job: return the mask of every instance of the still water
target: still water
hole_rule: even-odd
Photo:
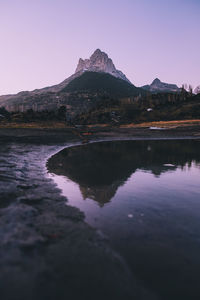
[[[135,275],[147,288],[152,290],[160,299],[174,300],[185,299],[191,300],[200,298],[200,140],[169,140],[167,141],[124,141],[102,142],[66,148],[49,159],[48,168],[50,175],[67,198],[70,205],[75,206],[85,213],[86,221],[103,232],[109,239],[112,245],[125,259]]]

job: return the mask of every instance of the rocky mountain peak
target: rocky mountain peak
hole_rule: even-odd
[[[82,60],[84,59],[80,58],[79,61],[79,62],[77,67],[75,73],[82,73],[86,71],[97,72],[101,72],[108,73],[114,76],[115,77],[122,79],[129,82],[129,81],[123,73],[115,68],[115,66],[111,58],[109,58],[107,54],[99,49],[97,49],[91,56],[89,59]]]
[[[98,59],[96,60],[101,59],[108,59],[108,55],[104,52],[99,49],[96,49],[94,53],[91,55],[90,60],[95,60]]]

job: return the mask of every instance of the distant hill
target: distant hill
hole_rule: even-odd
[[[142,89],[138,88],[126,81],[119,78],[117,78],[107,73],[93,72],[85,72],[80,76],[71,81],[61,92],[83,92],[104,93],[110,95],[114,97],[124,97],[133,96],[144,95],[145,93]]]
[[[181,89],[176,85],[174,84],[170,84],[162,82],[157,78],[149,85],[147,85],[140,87],[143,89],[152,93],[165,93],[180,92]]]

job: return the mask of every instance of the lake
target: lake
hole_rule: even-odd
[[[49,173],[68,200],[67,204],[77,207],[85,213],[86,221],[108,238],[113,248],[123,256],[136,278],[161,299],[174,300],[185,300],[200,299],[200,286],[199,282],[200,274],[200,140],[163,140],[145,141],[122,141],[100,142],[66,148],[50,158],[47,165]]]

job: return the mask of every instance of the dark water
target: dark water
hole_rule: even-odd
[[[80,208],[85,213],[87,222],[99,229],[109,237],[114,248],[121,253],[137,278],[143,282],[145,286],[157,294],[159,299],[189,299],[200,299],[200,141],[185,140],[181,141],[128,141],[95,143],[66,149],[53,156],[48,162],[48,168],[55,181],[68,199],[69,204]]]

